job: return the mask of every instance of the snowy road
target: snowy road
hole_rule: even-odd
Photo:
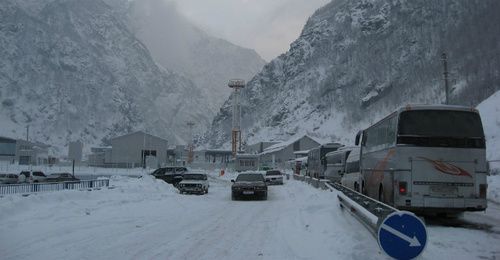
[[[40,194],[28,196],[8,196],[0,199],[0,250],[2,259],[386,259],[379,249],[376,241],[362,225],[339,208],[335,193],[317,190],[301,182],[288,181],[284,186],[270,186],[268,201],[230,201],[230,181],[212,178],[209,195],[201,196],[181,195],[163,182],[148,178],[136,179],[116,176],[112,181],[116,188],[96,191],[69,191]],[[450,227],[432,226],[429,230],[429,243],[422,259],[464,259],[479,258],[492,259],[500,257],[500,237],[499,233]]]

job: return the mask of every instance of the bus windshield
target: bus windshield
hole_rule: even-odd
[[[408,144],[420,146],[454,147],[465,148],[484,148],[485,146],[483,129],[479,114],[473,112],[461,111],[437,110],[416,110],[412,111],[405,111],[400,114],[398,132],[398,144]]]

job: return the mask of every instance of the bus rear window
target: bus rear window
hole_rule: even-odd
[[[484,135],[482,125],[479,114],[473,112],[441,110],[415,110],[402,112],[400,115],[398,131],[398,144],[411,144],[425,146],[457,147],[480,148],[484,148]]]

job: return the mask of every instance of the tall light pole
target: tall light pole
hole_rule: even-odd
[[[232,144],[232,154],[235,159],[237,152],[241,150],[241,111],[239,99],[240,97],[240,89],[245,88],[245,81],[240,79],[233,79],[228,81],[228,86],[234,90],[233,97],[232,134],[231,142]]]
[[[195,123],[190,121],[186,123],[189,128],[189,133],[188,150],[188,154],[187,163],[190,164],[193,162],[194,153],[193,136],[192,130]]]

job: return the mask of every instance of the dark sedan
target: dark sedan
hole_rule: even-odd
[[[73,174],[67,173],[55,173],[47,176],[46,181],[47,182],[51,183],[56,182],[61,182],[74,181],[78,181],[80,180],[72,175]]]
[[[233,183],[232,188],[232,201],[243,197],[257,197],[267,201],[267,194],[268,188],[265,181],[263,174],[259,173],[242,173],[237,176],[236,180],[231,180]]]
[[[165,167],[159,168],[152,173],[150,174],[155,178],[163,180],[168,183],[177,186],[177,184],[183,180],[183,174],[189,171],[186,167],[176,166],[168,166],[170,167]]]

